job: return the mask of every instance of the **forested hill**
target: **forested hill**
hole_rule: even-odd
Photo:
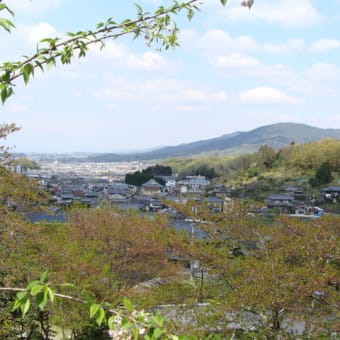
[[[320,140],[327,137],[336,139],[340,139],[340,129],[322,129],[303,124],[293,123],[278,123],[271,125],[263,126],[247,132],[236,132],[231,134],[227,134],[216,138],[205,140],[174,146],[164,147],[156,150],[143,153],[119,154],[104,154],[89,158],[89,160],[97,162],[129,161],[138,160],[144,160],[161,159],[173,157],[183,157],[210,152],[220,152],[224,154],[232,154],[237,155],[254,152],[262,145],[267,145],[275,149],[285,147],[293,142],[299,144]]]

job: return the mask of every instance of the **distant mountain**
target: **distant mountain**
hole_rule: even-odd
[[[262,145],[267,145],[277,149],[287,146],[293,142],[299,144],[320,140],[326,138],[340,139],[340,129],[323,129],[303,124],[295,123],[278,123],[270,125],[264,126],[245,132],[235,132],[230,134],[226,134],[216,138],[205,140],[174,146],[170,146],[147,152],[142,153],[120,154],[104,154],[93,157],[89,157],[88,160],[96,162],[104,162],[127,161],[161,159],[173,157],[184,157],[206,153],[217,152],[225,154],[241,154],[254,152]]]

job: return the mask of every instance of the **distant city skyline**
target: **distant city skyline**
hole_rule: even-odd
[[[248,131],[261,126],[281,122],[298,122],[322,128],[340,128],[340,32],[335,29],[340,23],[340,1],[294,0],[257,0],[251,10],[240,6],[240,0],[230,0],[224,9],[218,0],[207,0],[190,23],[184,17],[177,20],[181,31],[179,48],[160,53],[154,47],[148,48],[142,38],[138,41],[124,38],[109,42],[103,51],[92,49],[87,58],[73,61],[68,67],[60,65],[42,74],[37,73],[34,79],[25,87],[20,80],[16,85],[16,94],[0,108],[1,122],[14,122],[23,129],[8,138],[5,145],[16,146],[13,152],[59,153],[80,152],[121,152],[142,151],[212,138],[237,131]],[[0,62],[17,60],[20,56],[33,54],[36,42],[46,36],[61,36],[66,32],[92,28],[99,22],[111,16],[118,21],[135,16],[134,1],[50,0],[6,0],[7,5],[14,10],[16,30],[9,34],[0,30]],[[144,9],[152,11],[161,4],[165,6],[172,1],[144,0],[138,2]]]

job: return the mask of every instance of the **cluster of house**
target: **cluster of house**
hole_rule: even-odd
[[[270,195],[265,201],[267,208],[274,208],[278,209],[283,212],[293,215],[311,217],[319,217],[323,215],[324,211],[320,208],[315,205],[316,198],[310,198],[309,201],[310,204],[306,204],[307,198],[303,191],[297,188],[293,187],[287,187],[284,194],[278,194]],[[322,188],[320,191],[320,196],[317,201],[325,202],[330,201],[334,203],[338,202],[340,195],[340,186],[329,186],[331,187]]]
[[[177,203],[185,203],[189,198],[195,200],[204,201],[209,209],[213,212],[221,212],[230,204],[232,193],[231,189],[222,184],[211,185],[210,181],[203,176],[189,176],[182,179],[172,176],[166,176],[162,177],[165,185],[159,184],[156,180],[152,179],[138,187],[121,182],[111,181],[105,178],[100,178],[71,175],[55,175],[48,178],[40,178],[42,185],[46,187],[53,195],[53,203],[58,206],[67,206],[73,203],[79,203],[91,206],[96,206],[102,201],[109,201],[115,206],[121,209],[127,209],[131,208],[148,211],[157,211],[166,209],[164,202],[169,201]],[[274,194],[269,196],[264,200],[264,204],[267,209],[274,208],[289,214],[322,215],[322,209],[315,207],[313,201],[306,205],[307,200],[303,191],[295,187],[287,187],[282,194]],[[340,186],[323,188],[320,192],[322,200],[331,200],[335,202],[340,198]]]
[[[217,185],[211,186],[209,180],[202,176],[190,176],[179,180],[175,177],[165,176],[162,178],[166,185],[159,184],[156,180],[152,179],[138,187],[121,182],[116,182],[103,178],[99,178],[64,175],[56,175],[49,178],[41,178],[41,184],[49,190],[53,196],[53,203],[58,206],[67,206],[74,203],[84,204],[90,206],[94,206],[98,205],[100,201],[108,201],[119,208],[124,209],[135,208],[135,209],[155,211],[165,208],[164,203],[165,200],[178,203],[185,202],[190,198],[196,200],[200,200],[204,199],[210,209],[217,212],[222,211],[230,198],[231,191],[223,185]]]

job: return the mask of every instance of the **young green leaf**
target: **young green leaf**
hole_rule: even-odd
[[[18,299],[16,299],[14,304],[12,310],[13,311],[17,310],[21,305],[21,301]]]
[[[36,296],[40,291],[41,293],[41,288],[43,287],[39,284],[35,284],[37,285],[32,286],[31,290],[31,294],[32,296]]]
[[[55,299],[55,295],[53,290],[51,288],[47,287],[48,295],[51,302],[52,303],[54,303]]]
[[[113,330],[115,325],[115,315],[113,315],[108,319],[107,324],[108,328],[111,330]]]
[[[228,0],[220,0],[221,3],[224,7],[226,5],[227,1]]]
[[[69,288],[76,288],[76,286],[74,284],[70,283],[64,283],[59,285],[62,287]]]
[[[188,9],[187,16],[188,20],[191,21],[192,17],[193,19],[194,13],[193,9],[189,8],[191,9]]]
[[[28,284],[26,289],[29,290],[31,290],[33,286],[38,285],[36,284],[40,284],[40,281],[39,280],[36,280],[32,281]]]
[[[27,291],[23,291],[18,293],[17,294],[17,299],[19,300],[23,300],[25,297],[26,299]]]
[[[47,301],[47,294],[46,296],[45,292],[41,291],[36,295],[35,300],[36,298],[36,302],[40,309],[43,310],[45,308]]]
[[[99,325],[97,326],[101,326],[101,325],[103,322],[105,318],[105,312],[103,308],[101,306],[99,309],[99,314],[97,318],[96,319],[96,323]]]
[[[153,332],[153,339],[159,339],[164,332],[165,331],[159,328],[155,328]]]
[[[47,277],[48,273],[48,271],[46,271],[42,273],[40,277],[40,282],[43,283],[44,283]],[[26,64],[28,65],[24,65],[27,66],[29,65],[33,68],[34,67],[30,64]]]
[[[13,16],[14,16],[14,12],[9,8],[8,7],[6,4],[0,3],[0,10],[7,10],[7,12],[11,14]]]
[[[160,327],[163,327],[164,322],[164,318],[160,316],[154,316],[152,319],[155,324]]]
[[[27,299],[25,303],[26,304],[21,305],[21,308],[23,316],[25,316],[27,313],[30,307],[31,303],[29,299]]]
[[[137,340],[139,335],[139,331],[137,327],[135,327],[133,331],[134,334],[133,335],[134,340]]]
[[[34,72],[34,68],[32,64],[29,63],[23,66],[22,71],[21,70],[23,77],[25,85],[26,84],[28,83],[31,73],[33,76]],[[45,273],[46,275],[44,279],[44,280],[42,280],[40,279],[41,282],[45,282],[44,281],[47,275],[47,272],[44,273],[40,276],[43,277],[44,277]]]
[[[0,18],[0,26],[8,32],[10,33],[11,28],[14,28],[15,27],[13,23],[9,20],[4,18]]]
[[[124,305],[126,309],[128,312],[132,312],[133,308],[133,306],[130,300],[126,299],[124,299]]]
[[[3,87],[1,90],[0,95],[2,104],[4,103],[9,96],[8,94],[8,90],[7,87]]]
[[[93,318],[97,313],[100,307],[100,305],[98,304],[92,304],[90,308],[90,318]]]

